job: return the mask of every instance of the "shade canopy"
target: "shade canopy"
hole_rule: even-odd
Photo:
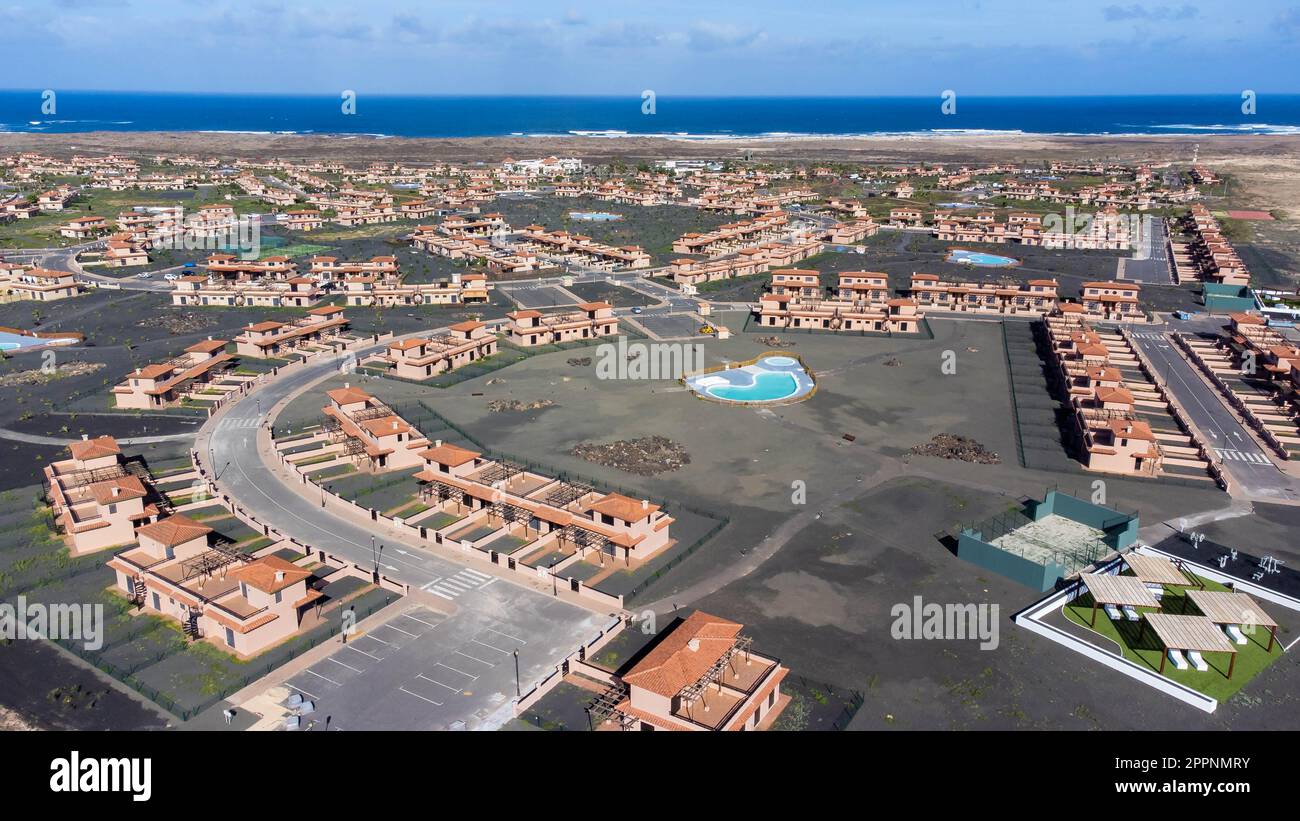
[[[1159,613],[1148,613],[1143,616],[1166,648],[1187,651],[1236,653],[1237,649],[1226,637],[1214,622],[1203,616],[1176,615]]]
[[[1277,623],[1249,596],[1244,593],[1228,591],[1194,591],[1188,591],[1187,596],[1203,615],[1217,625],[1253,625],[1268,628],[1276,627]]]
[[[1145,583],[1151,583],[1176,586],[1191,586],[1192,582],[1168,559],[1157,556],[1150,556],[1134,553],[1130,553],[1124,557],[1125,562],[1139,580]]]
[[[1089,573],[1081,576],[1084,583],[1096,603],[1105,605],[1159,607],[1159,602],[1141,580],[1136,577]]]

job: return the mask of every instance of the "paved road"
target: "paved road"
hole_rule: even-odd
[[[453,605],[454,613],[420,616],[433,627],[374,630],[370,639],[344,647],[289,682],[314,696],[319,710],[333,716],[332,728],[436,729],[461,721],[470,729],[492,727],[509,718],[516,686],[513,654],[506,665],[503,654],[519,649],[520,677],[525,690],[583,641],[592,638],[609,619],[533,590],[493,578],[411,545],[400,545],[381,534],[378,541],[388,543],[378,558],[383,574]],[[374,563],[373,530],[325,510],[287,487],[263,461],[257,449],[257,426],[265,421],[260,414],[297,389],[336,370],[339,359],[309,365],[264,386],[231,406],[195,443],[202,454],[210,449],[221,489],[256,518],[299,541],[370,567]],[[439,675],[443,664],[466,672],[468,676]],[[468,661],[461,656],[476,654],[485,661]],[[509,636],[486,642],[484,634]]]
[[[1167,250],[1167,228],[1165,220],[1159,217],[1152,217],[1150,221],[1151,231],[1142,233],[1142,246],[1133,256],[1124,261],[1124,279],[1150,284],[1173,284]]]
[[[1161,331],[1150,329],[1138,329],[1132,334],[1138,346],[1161,375],[1173,396],[1188,414],[1192,421],[1209,439],[1208,445],[1223,462],[1224,467],[1248,497],[1260,501],[1283,501],[1300,499],[1296,481],[1278,469],[1219,397],[1217,392],[1202,381],[1194,366],[1179,353],[1171,339]]]

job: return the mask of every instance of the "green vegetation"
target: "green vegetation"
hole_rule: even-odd
[[[1180,671],[1170,662],[1166,662],[1163,676],[1222,702],[1233,695],[1253,678],[1282,656],[1282,641],[1276,642],[1271,652],[1265,652],[1269,638],[1268,632],[1261,629],[1249,636],[1247,645],[1235,645],[1238,651],[1232,679],[1227,678],[1229,658],[1227,653],[1202,653],[1210,669],[1206,672],[1199,672],[1192,667]],[[1124,658],[1155,671],[1159,671],[1164,650],[1151,628],[1142,629],[1143,622],[1112,621],[1099,606],[1095,627],[1090,625],[1093,601],[1092,596],[1086,593],[1062,608],[1067,619],[1110,640],[1120,647]],[[1139,612],[1162,612],[1176,614],[1196,614],[1196,610],[1181,588],[1166,587],[1159,611],[1153,608],[1138,608]],[[1208,591],[1223,591],[1228,588],[1208,580],[1203,580]]]

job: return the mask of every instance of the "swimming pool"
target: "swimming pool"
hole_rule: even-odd
[[[961,249],[951,249],[945,261],[952,263],[974,265],[984,267],[1007,267],[1019,265],[1021,261],[1009,257]]]
[[[14,351],[22,349],[50,345],[65,345],[76,344],[78,340],[71,337],[66,338],[26,336],[5,331],[0,331],[0,351]]]
[[[614,221],[622,219],[622,215],[604,212],[569,212],[569,218],[582,221]]]
[[[747,365],[686,377],[686,385],[701,396],[719,401],[739,403],[758,403],[796,401],[812,394],[814,383],[811,376],[797,359],[782,355],[767,355]]]

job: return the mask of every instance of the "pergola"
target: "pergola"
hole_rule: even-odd
[[[1265,652],[1271,652],[1276,640],[1277,623],[1247,594],[1233,591],[1188,591],[1187,595],[1190,600],[1205,617],[1216,625],[1238,625],[1261,626],[1269,629],[1270,639]]]
[[[1159,603],[1143,581],[1136,577],[1107,574],[1087,573],[1080,576],[1093,599],[1091,625],[1095,627],[1098,605],[1160,607]]]
[[[1184,587],[1198,586],[1187,577],[1178,566],[1166,558],[1135,553],[1130,553],[1124,556],[1124,561],[1140,581],[1147,583]]]
[[[1142,631],[1139,635],[1139,641],[1144,633],[1146,624],[1150,624],[1165,649],[1162,653],[1159,670],[1163,675],[1168,657],[1168,650],[1208,652],[1225,652],[1231,654],[1227,678],[1232,678],[1237,652],[1236,648],[1210,619],[1203,616],[1177,615],[1158,613],[1147,613],[1144,619]]]

